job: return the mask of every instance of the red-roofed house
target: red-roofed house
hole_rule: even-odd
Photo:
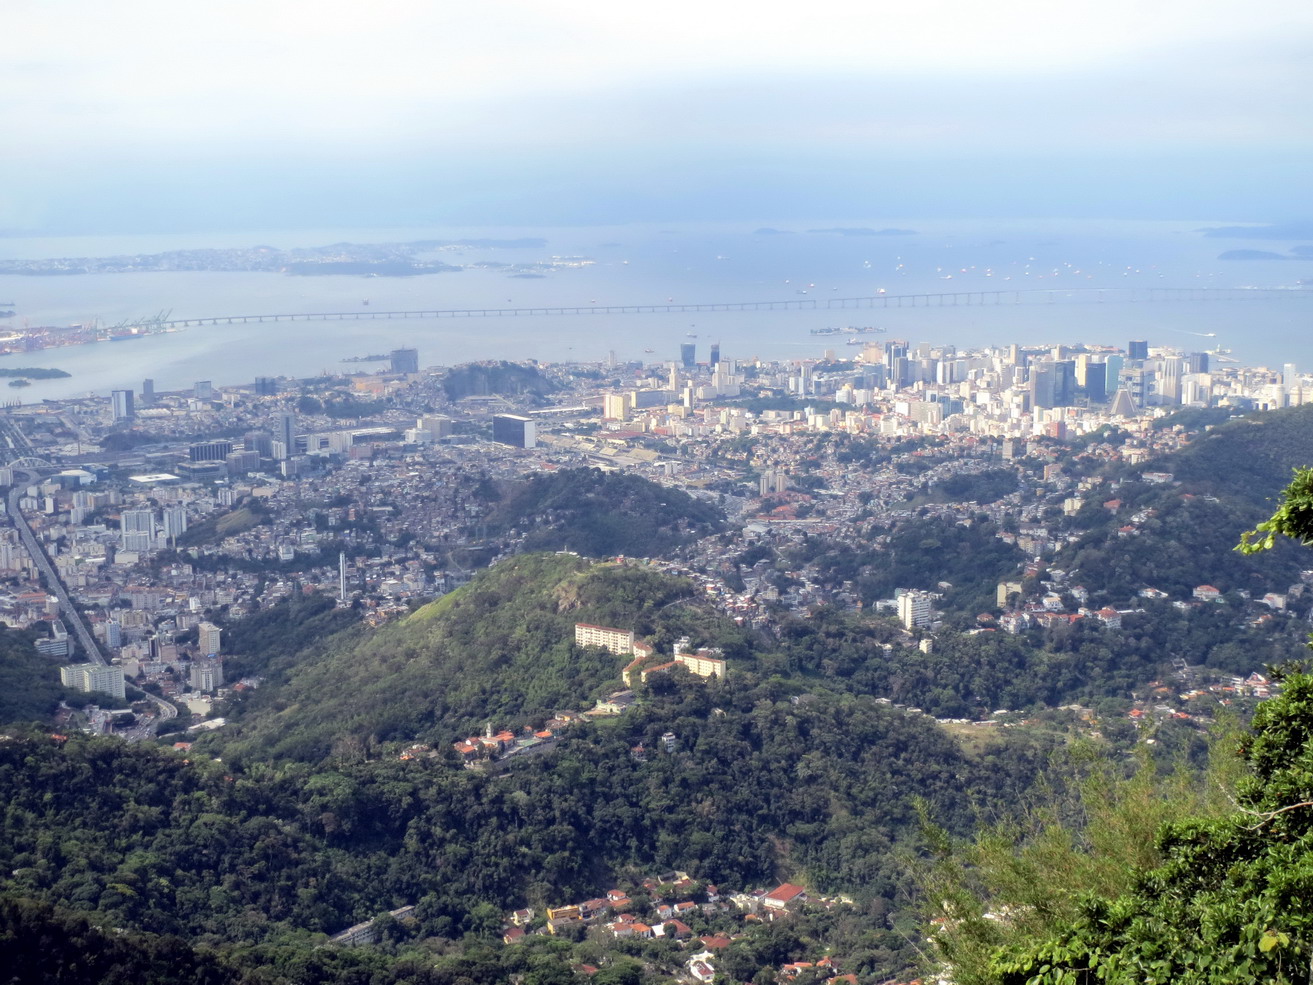
[[[776,910],[783,910],[806,900],[805,890],[801,887],[793,884],[785,883],[763,896],[762,902],[765,907]]]
[[[659,926],[659,936],[677,939],[685,939],[692,936],[692,930],[680,920],[670,920]]]

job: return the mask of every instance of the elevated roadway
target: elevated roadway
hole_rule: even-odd
[[[1313,298],[1313,290],[1268,288],[1084,288],[1004,290],[903,294],[887,294],[843,298],[804,296],[780,300],[605,305],[594,302],[585,305],[441,309],[383,310],[366,307],[340,312],[255,313],[144,321],[152,328],[178,328],[301,321],[363,321],[458,318],[514,318],[521,317],[772,311],[826,311],[983,306],[1142,302],[1147,303],[1241,301],[1255,301],[1294,297]]]

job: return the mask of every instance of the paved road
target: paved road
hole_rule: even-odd
[[[57,598],[64,623],[76,636],[88,662],[104,665],[108,664],[104,656],[45,551],[31,529],[18,504],[28,485],[38,478],[33,472],[15,471],[15,483],[8,495],[9,513],[26,549],[32,558],[48,588]],[[172,703],[146,692],[148,699],[156,705],[161,719],[174,718],[179,713]]]

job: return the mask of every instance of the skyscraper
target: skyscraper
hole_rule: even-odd
[[[135,416],[133,391],[129,389],[123,390],[112,390],[111,397],[113,416],[114,421],[127,420],[132,420]]]
[[[696,365],[696,343],[682,343],[680,347],[681,359],[682,366],[686,369],[693,369]]]
[[[713,369],[720,363],[720,343],[713,343],[710,347],[709,361],[710,365]]]
[[[1144,340],[1132,340],[1128,343],[1127,358],[1134,360],[1143,360],[1148,358],[1148,342]]]
[[[1071,401],[1071,395],[1074,388],[1074,363],[1069,360],[1058,361],[1046,360],[1037,360],[1030,366],[1030,389],[1033,408],[1050,408],[1068,405]]]
[[[493,440],[499,443],[529,449],[536,447],[536,424],[531,418],[515,415],[493,415]]]
[[[1085,375],[1084,390],[1090,404],[1101,404],[1107,400],[1107,371],[1108,367],[1106,363],[1088,363],[1085,368]]]
[[[295,438],[296,426],[296,418],[294,414],[288,413],[279,414],[277,422],[277,428],[273,436],[274,445],[273,449],[275,457],[282,459],[286,459],[294,457],[297,451]]]
[[[150,378],[143,379],[142,390],[142,402],[145,404],[152,404],[155,398],[154,389],[154,381]]]
[[[400,348],[390,352],[390,372],[395,373],[419,373],[418,352],[416,348]]]

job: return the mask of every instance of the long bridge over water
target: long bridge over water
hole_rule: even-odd
[[[704,303],[602,304],[594,302],[585,305],[488,308],[427,309],[392,311],[366,307],[344,312],[267,313],[152,320],[151,327],[195,327],[269,322],[308,321],[521,317],[772,311],[837,311],[844,310],[1087,303],[1256,301],[1283,298],[1313,298],[1313,289],[1253,288],[1090,288],[1030,289],[904,294],[881,293],[869,296],[841,298],[811,296],[769,301],[740,301]]]

